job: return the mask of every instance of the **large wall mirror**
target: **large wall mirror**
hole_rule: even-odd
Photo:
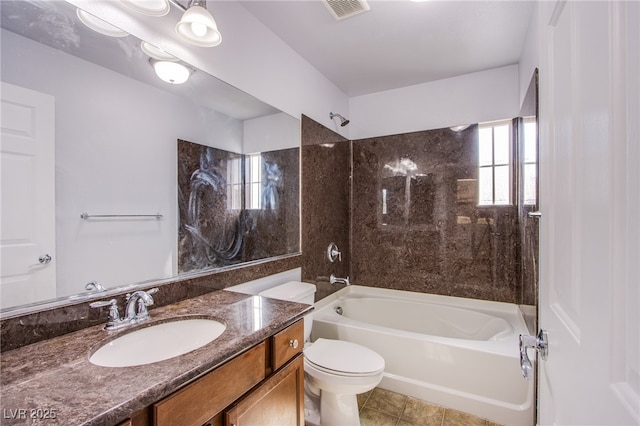
[[[161,80],[154,69],[152,56],[163,54],[134,37],[113,28],[96,33],[81,21],[92,19],[64,1],[2,1],[1,68],[2,90],[2,159],[1,312],[4,317],[53,302],[60,304],[102,296],[101,286],[107,291],[172,278],[184,273],[193,274],[300,252],[299,191],[299,121],[276,109],[187,64],[188,81],[176,85]],[[192,191],[197,214],[188,216],[190,195]],[[232,211],[219,227],[212,220],[227,211]],[[212,205],[219,209],[213,215],[202,209]],[[192,171],[179,163],[191,162]],[[191,145],[180,149],[179,140]],[[179,184],[179,174],[188,182]]]

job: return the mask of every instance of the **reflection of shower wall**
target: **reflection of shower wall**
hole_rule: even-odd
[[[261,209],[250,209],[246,211],[248,222],[251,227],[251,231],[245,235],[244,260],[253,260],[290,253],[294,253],[300,251],[299,232],[300,228],[299,213],[299,148],[292,148],[275,151],[262,152],[262,187],[263,201]]]
[[[242,155],[206,146],[179,140],[178,145],[178,201],[180,222],[178,233],[178,272],[185,272],[234,264],[240,262],[239,249],[242,242],[242,218],[241,209],[232,209],[232,202],[228,188],[229,169],[234,161],[239,162]]]
[[[516,302],[517,247],[518,235],[516,206],[477,207],[477,126],[472,126],[461,132],[441,129],[353,141],[353,180],[351,269],[352,281],[356,284],[510,302]]]
[[[183,272],[194,271],[224,266],[298,252],[299,248],[299,147],[261,153],[259,168],[261,172],[260,179],[256,181],[258,194],[266,194],[261,206],[250,206],[246,204],[245,156],[227,151],[184,141],[178,141],[178,201],[180,222],[179,226],[178,271]]]

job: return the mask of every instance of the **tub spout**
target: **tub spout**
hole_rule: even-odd
[[[346,278],[341,278],[337,277],[333,274],[331,274],[330,279],[330,283],[332,284],[341,283],[339,284],[344,284],[345,286],[349,286],[350,284],[348,275]]]

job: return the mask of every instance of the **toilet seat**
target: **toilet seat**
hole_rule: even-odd
[[[305,361],[318,370],[331,374],[356,377],[368,376],[377,374],[384,370],[385,363],[384,358],[377,353],[363,346],[351,342],[319,338],[312,345],[304,349]]]

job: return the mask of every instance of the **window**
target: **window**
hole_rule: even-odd
[[[246,173],[245,177],[246,181],[246,209],[261,209],[262,191],[262,158],[260,153],[246,155]]]
[[[523,145],[523,188],[523,203],[526,205],[535,205],[537,201],[537,158],[536,117],[525,117],[523,120],[523,134],[524,138]]]
[[[242,209],[242,156],[237,156],[239,157],[229,158],[227,165],[227,204],[229,210],[238,210]]]
[[[228,161],[227,170],[227,202],[229,210],[239,210],[243,209],[243,200],[245,209],[262,209],[262,158],[261,153],[256,153],[232,158]]]
[[[479,194],[478,205],[507,205],[511,203],[511,158],[512,134],[510,121],[500,121],[502,122],[480,123],[479,128],[478,162],[479,166]]]

